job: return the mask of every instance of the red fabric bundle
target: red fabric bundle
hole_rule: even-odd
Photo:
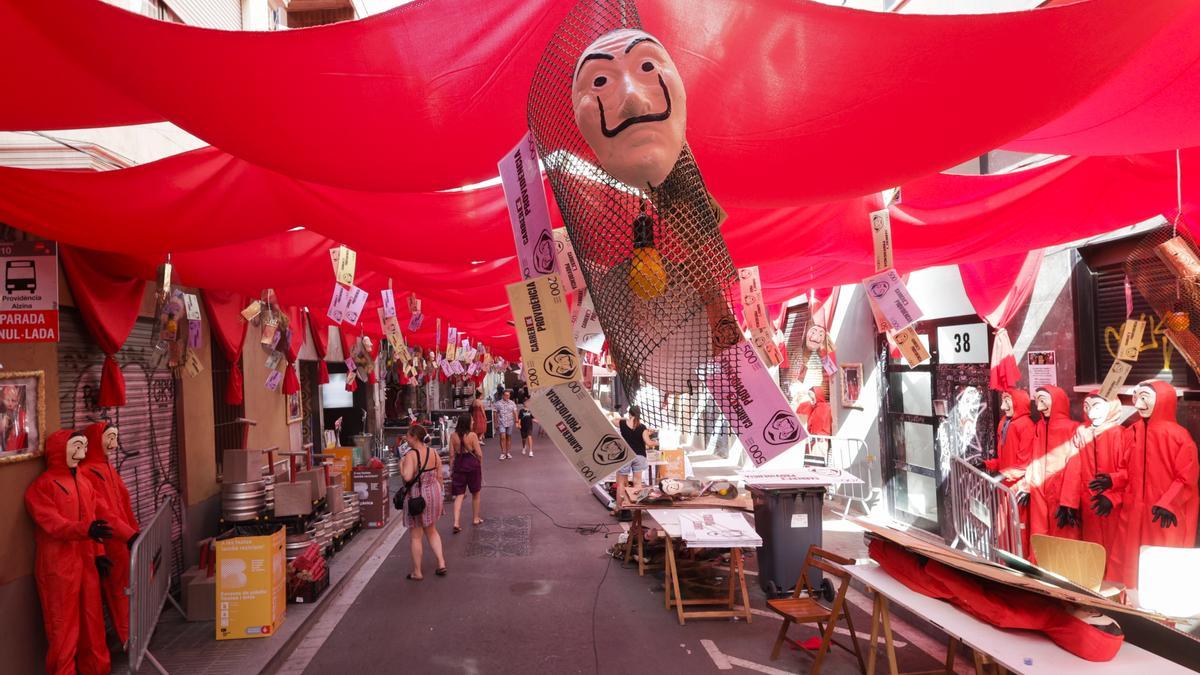
[[[202,298],[216,344],[223,352],[230,365],[229,374],[225,394],[225,402],[230,405],[241,405],[244,399],[244,389],[241,365],[241,356],[249,323],[245,321],[240,312],[248,303],[244,297],[233,292],[207,290],[201,294]]]

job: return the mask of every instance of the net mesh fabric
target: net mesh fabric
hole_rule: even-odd
[[[660,187],[644,191],[622,184],[602,169],[577,128],[571,104],[572,81],[578,57],[598,37],[621,28],[642,28],[635,4],[613,0],[580,1],[561,23],[544,53],[533,79],[528,102],[528,120],[557,202],[578,257],[616,368],[629,400],[641,407],[643,420],[651,426],[677,429],[687,434],[710,435],[731,429],[713,398],[733,395],[738,374],[729,348],[742,336],[732,311],[737,272],[721,234],[701,174],[687,145],[669,176]],[[652,226],[654,256],[645,254],[646,233],[634,231]]]
[[[1193,259],[1200,259],[1200,249],[1186,228],[1176,228],[1168,224],[1149,233],[1136,245],[1125,260],[1125,271],[1131,283],[1159,316],[1163,319],[1162,324],[1168,338],[1196,374],[1200,377],[1200,276],[1190,276],[1186,273],[1180,274],[1178,266],[1168,265],[1164,259],[1174,251],[1188,251]]]

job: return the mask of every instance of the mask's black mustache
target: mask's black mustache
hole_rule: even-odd
[[[666,102],[666,109],[661,112],[632,117],[625,119],[615,128],[611,130],[607,128],[603,103],[597,98],[600,113],[602,133],[606,138],[612,138],[630,126],[639,123],[664,121],[670,117],[672,110],[671,98],[661,74],[657,77]]]

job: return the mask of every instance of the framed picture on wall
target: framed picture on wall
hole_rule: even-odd
[[[0,370],[0,464],[27,460],[40,456],[43,451],[44,423],[45,410],[44,371],[7,372]]]
[[[289,424],[302,421],[303,417],[303,411],[301,394],[299,390],[297,392],[286,396],[287,414],[287,423]]]
[[[844,363],[840,365],[841,381],[841,406],[846,407],[861,407],[859,400],[861,395],[863,383],[863,367],[861,363]]]

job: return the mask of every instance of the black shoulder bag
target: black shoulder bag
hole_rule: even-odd
[[[426,470],[426,464],[429,458],[428,453],[433,451],[427,449],[427,454],[417,472],[411,480],[405,482],[395,496],[393,500],[394,507],[398,510],[403,509],[405,500],[407,497],[407,513],[414,518],[421,515],[426,507],[426,502],[419,490],[419,483],[421,476]],[[413,491],[415,485],[418,490]]]

